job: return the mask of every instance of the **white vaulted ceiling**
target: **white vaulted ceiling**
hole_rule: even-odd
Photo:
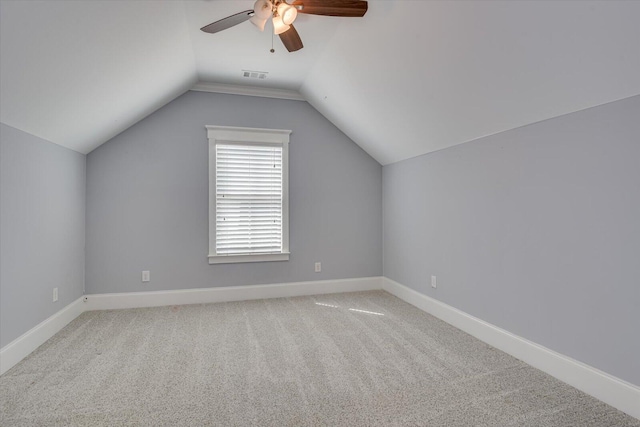
[[[198,30],[206,24],[253,6],[252,0],[152,1],[48,1],[38,2],[0,1],[0,121],[85,154],[201,81],[298,90],[317,109],[383,165],[472,140],[477,138],[640,93],[640,2],[594,1],[369,1],[369,10],[364,18],[340,18],[300,15],[295,24],[306,48],[289,54],[275,37],[275,54],[270,53],[271,35],[245,23],[212,36]],[[241,76],[244,69],[270,72],[266,81],[249,81]]]
[[[3,123],[80,152],[87,153],[185,91],[196,81],[196,69],[183,5],[179,2],[125,1],[4,1],[0,2],[0,119]]]

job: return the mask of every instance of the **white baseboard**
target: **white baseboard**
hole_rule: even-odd
[[[261,285],[147,292],[86,295],[78,299],[8,344],[0,350],[0,376],[23,359],[85,311],[192,304],[263,299],[374,290],[382,289],[382,277],[359,278]]]
[[[383,289],[388,292],[416,307],[501,350],[606,403],[640,420],[640,388],[632,384],[578,361],[518,336],[405,286],[385,277],[383,277]]]
[[[88,295],[75,301],[7,345],[0,350],[0,376],[67,325],[84,311],[234,301],[276,298],[384,289],[388,292],[426,312],[435,316],[485,342],[632,416],[640,419],[640,388],[632,384],[504,330],[439,301],[411,289],[385,277],[360,278],[276,284],[165,291]]]
[[[130,308],[222,302],[263,299],[361,291],[382,289],[382,277],[344,279],[274,284],[225,287],[196,289],[124,293],[86,295],[85,310],[125,309]]]
[[[84,311],[84,305],[82,297],[76,300],[42,322],[8,344],[0,350],[0,376],[7,371],[23,359],[67,325]]]

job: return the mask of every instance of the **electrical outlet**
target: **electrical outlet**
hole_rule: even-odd
[[[316,262],[315,265],[315,272],[317,273],[321,272],[321,262]]]
[[[53,288],[53,302],[57,302],[58,300],[58,288],[56,287],[57,288]]]
[[[142,271],[142,282],[150,282],[150,271]]]
[[[437,281],[436,276],[433,276],[432,274],[431,279],[431,287],[433,288],[437,288]]]

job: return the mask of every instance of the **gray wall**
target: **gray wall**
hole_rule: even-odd
[[[84,275],[85,202],[85,156],[0,123],[0,347],[2,347],[78,298],[83,295]],[[59,301],[52,302],[53,287],[59,287]]]
[[[384,227],[384,275],[394,280],[516,334],[636,384],[640,383],[640,202],[640,96],[563,116],[383,167]],[[438,287],[433,289],[429,286],[430,275],[437,275]]]
[[[373,276],[382,275],[382,167],[307,103],[303,102],[198,92],[188,92],[89,154],[87,158],[87,235],[86,290],[87,294],[227,286]],[[291,129],[290,156],[290,262],[208,265],[208,144],[205,125],[219,125]],[[141,283],[141,270],[151,270],[151,283]],[[315,261],[322,261],[322,273],[314,273]]]

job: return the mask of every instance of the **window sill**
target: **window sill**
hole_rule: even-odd
[[[290,252],[285,253],[263,254],[229,255],[209,255],[209,264],[243,263],[258,262],[284,261],[288,261]]]

